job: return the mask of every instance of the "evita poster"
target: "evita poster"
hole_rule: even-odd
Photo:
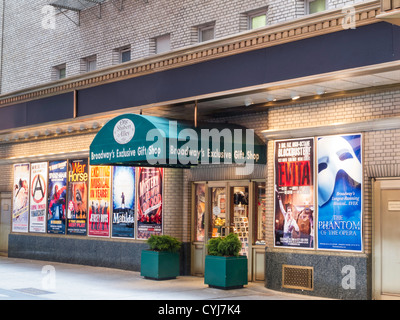
[[[110,191],[111,177],[111,166],[90,166],[90,173],[89,196],[89,210],[88,233],[89,236],[110,237],[110,201],[111,195]]]
[[[14,167],[14,177],[13,200],[12,223],[12,232],[28,232],[29,206],[29,196],[30,174],[30,164],[15,164]]]
[[[362,251],[362,147],[362,137],[360,133],[353,135],[348,135],[319,137],[317,143],[318,175],[317,177],[318,185],[318,248],[332,250]]]
[[[48,207],[47,230],[48,233],[59,234],[65,234],[66,205],[67,173],[67,161],[54,161],[49,163],[48,199]]]
[[[134,215],[135,209],[135,168],[133,167],[114,166],[113,169],[113,206],[112,229],[112,237],[127,238],[134,238],[135,231],[134,229],[135,219]]]
[[[138,202],[137,235],[138,239],[147,239],[152,235],[162,235],[162,206],[163,196],[162,192],[163,186],[163,168],[138,168]]]
[[[70,160],[68,163],[68,189],[67,212],[67,234],[76,235],[86,235],[87,230],[88,186],[89,177],[88,166],[88,159],[83,159],[81,160]]]
[[[313,174],[314,166],[313,162],[314,152],[314,138],[301,139],[280,141],[275,141],[275,224],[274,228],[275,232],[275,246],[282,247],[314,248],[314,179]]]

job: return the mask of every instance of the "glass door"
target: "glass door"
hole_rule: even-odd
[[[210,187],[211,199],[211,206],[209,223],[208,234],[208,239],[216,237],[225,236],[227,235],[226,230],[227,211],[228,207],[227,204],[227,200],[226,187]]]
[[[249,186],[242,186],[240,187],[231,187],[231,199],[230,222],[230,232],[236,233],[242,244],[242,248],[239,254],[249,257],[249,244],[251,241],[250,235],[249,216]]]

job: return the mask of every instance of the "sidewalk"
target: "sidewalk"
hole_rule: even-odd
[[[232,290],[223,290],[211,288],[204,284],[204,279],[200,277],[186,276],[181,276],[173,280],[157,281],[145,279],[137,272],[95,267],[49,262],[0,257],[0,300],[153,300],[282,300],[326,300],[321,298],[281,293],[266,289],[263,283],[250,283],[243,288]]]

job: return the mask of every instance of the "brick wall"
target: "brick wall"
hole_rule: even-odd
[[[215,21],[215,39],[236,34],[243,30],[243,17],[249,12],[262,8],[268,8],[267,23],[269,25],[294,19],[304,15],[304,0],[298,0],[218,0],[178,0],[162,1],[148,0],[124,1],[123,11],[119,11],[109,0],[102,7],[101,18],[96,17],[99,13],[97,7],[82,11],[80,18],[80,26],[75,25],[65,15],[77,22],[78,18],[77,14],[71,11],[56,14],[54,29],[43,28],[42,22],[49,21],[49,14],[41,10],[48,4],[48,0],[36,0],[32,1],[6,1],[3,63],[2,94],[54,81],[54,67],[66,63],[67,77],[78,75],[82,72],[81,59],[97,54],[97,69],[115,65],[115,49],[130,45],[132,49],[132,60],[147,57],[150,53],[150,39],[167,33],[171,34],[171,50],[182,48],[193,44],[193,27]],[[336,8],[355,1],[343,0],[328,0],[328,8]]]

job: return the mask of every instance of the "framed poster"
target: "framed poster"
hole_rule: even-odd
[[[302,139],[275,141],[275,213],[274,225],[275,241],[275,247],[310,248],[314,248],[314,164],[314,138],[304,138]]]
[[[137,229],[137,239],[147,239],[153,234],[158,235],[162,235],[162,215],[163,193],[163,168],[138,168],[138,194]]]
[[[135,168],[133,167],[113,166],[112,187],[112,201],[113,205],[112,222],[112,237],[123,238],[135,238],[135,233],[134,227],[135,225],[135,216],[134,218],[135,210]]]
[[[88,187],[89,174],[88,169],[88,159],[82,159],[80,160],[70,160],[68,163],[68,188],[67,211],[67,234],[76,235],[86,235],[87,231]]]
[[[29,197],[30,175],[30,163],[25,163],[23,164],[15,164],[14,167],[13,194],[13,200],[12,223],[12,232],[28,232],[29,208]]]
[[[31,175],[30,198],[30,211],[29,230],[30,232],[45,233],[46,231],[46,218],[47,196],[48,162],[43,162],[41,163],[35,163],[31,164]]]
[[[363,182],[362,151],[362,134],[354,134],[352,135],[342,135],[319,137],[317,143],[318,174],[317,178],[318,190],[318,249],[356,251],[362,251],[362,186]]]
[[[106,237],[110,237],[110,219],[111,179],[111,166],[90,166],[89,200],[89,209],[88,236]]]
[[[49,162],[48,175],[48,203],[47,226],[47,233],[58,234],[65,234],[66,206],[67,180],[67,160],[61,161],[55,161]]]

